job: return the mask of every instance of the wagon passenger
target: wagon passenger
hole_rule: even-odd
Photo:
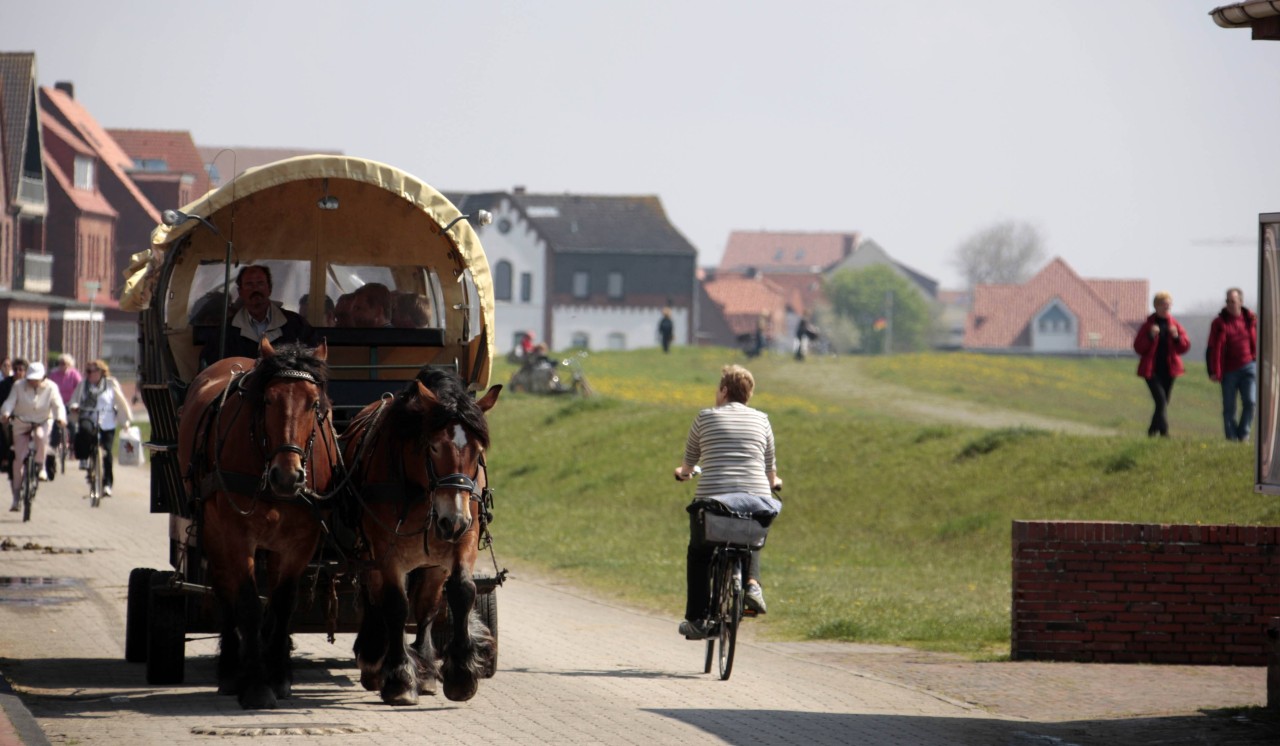
[[[225,357],[241,356],[256,359],[261,338],[265,336],[273,345],[295,342],[311,345],[313,341],[313,331],[309,323],[298,314],[284,309],[271,300],[272,282],[270,268],[264,265],[249,265],[241,268],[236,278],[236,288],[242,307],[232,318],[226,328],[226,355],[218,356],[218,339],[211,340],[203,350],[202,359],[206,365]]]
[[[683,481],[692,477],[694,465],[701,461],[703,470],[694,499],[714,499],[735,503],[735,508],[772,506],[775,512],[778,506],[769,491],[781,489],[782,481],[777,474],[774,438],[768,415],[747,405],[754,390],[754,378],[748,370],[737,364],[723,367],[714,407],[702,410],[691,427],[686,444],[683,463],[674,470],[676,479]],[[704,639],[708,633],[704,621],[708,616],[709,594],[708,577],[712,548],[701,544],[697,537],[697,511],[690,509],[691,536],[687,552],[687,596],[685,618],[678,630],[688,639]],[[748,569],[744,605],[763,614],[766,609],[760,582],[759,550],[753,550]]]

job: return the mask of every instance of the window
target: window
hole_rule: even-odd
[[[95,161],[92,157],[77,155],[74,162],[74,187],[78,189],[92,191],[95,187],[95,176],[94,171]]]
[[[512,300],[512,267],[510,261],[502,260],[495,265],[494,272],[494,292],[496,300],[504,301],[508,301]]]
[[[532,273],[525,272],[521,274],[520,285],[520,301],[527,303],[532,301]]]
[[[589,297],[589,274],[585,271],[575,271],[573,275],[573,297],[578,298],[585,298]]]
[[[609,333],[607,340],[607,348],[610,350],[622,351],[626,349],[626,338],[625,334],[617,332]]]
[[[608,274],[607,283],[608,297],[612,299],[621,299],[623,296],[623,274],[615,271]]]
[[[589,334],[585,332],[580,331],[573,333],[571,340],[571,348],[589,349]]]

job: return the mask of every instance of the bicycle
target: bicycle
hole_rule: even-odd
[[[91,507],[95,508],[99,507],[104,496],[103,481],[103,450],[100,443],[101,434],[96,425],[89,425],[87,421],[82,421],[80,426],[82,429],[87,427],[91,429],[93,447],[92,452],[88,459],[88,465],[86,477],[89,487],[89,498]]]
[[[29,438],[28,449],[21,466],[21,474],[13,473],[13,479],[20,479],[18,496],[22,509],[22,520],[27,523],[30,519],[32,506],[38,490],[39,480],[39,470],[43,468],[43,463],[37,469],[37,445],[34,438]],[[31,422],[20,418],[15,418],[34,427],[41,425],[44,421]],[[16,441],[11,435],[11,443]]]
[[[717,512],[708,509],[713,503],[708,500],[708,508],[701,508],[698,513],[699,538],[703,543],[716,545],[709,566],[709,618],[703,621],[708,632],[703,673],[711,673],[714,660],[717,664],[720,680],[728,680],[732,672],[738,628],[743,617],[755,616],[756,612],[745,608],[745,591],[744,580],[753,550],[763,548],[768,530],[753,518]],[[692,476],[701,475],[701,467],[695,465]]]
[[[68,453],[71,447],[69,431],[69,427],[56,422],[55,427],[59,433],[59,437],[57,438],[56,453],[58,464],[58,474],[65,474],[65,464]]]

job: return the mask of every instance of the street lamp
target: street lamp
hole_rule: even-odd
[[[98,357],[94,341],[95,337],[94,330],[94,304],[98,290],[101,286],[101,282],[94,280],[87,280],[83,283],[89,298],[89,341],[88,354],[85,361],[96,359]]]

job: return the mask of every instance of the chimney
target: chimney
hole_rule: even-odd
[[[855,236],[850,234],[845,234],[843,237],[842,258],[847,258],[854,252],[854,240]]]
[[[514,195],[524,195],[526,192],[526,187],[523,185],[515,185],[512,190]]]
[[[70,81],[59,81],[55,83],[55,89],[60,91],[67,95],[70,98],[74,100],[75,97],[74,92],[74,84]]]

